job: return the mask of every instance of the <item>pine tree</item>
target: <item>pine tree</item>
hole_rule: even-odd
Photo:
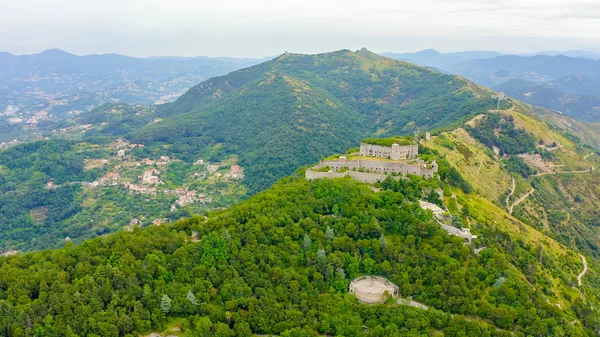
[[[310,238],[308,234],[305,234],[303,242],[303,246],[304,250],[309,250],[312,244],[312,240]]]
[[[335,237],[335,233],[334,233],[333,229],[328,226],[325,232],[325,234],[328,240],[331,241]]]
[[[383,233],[380,236],[379,240],[380,246],[383,250],[384,249],[387,247],[387,241]]]
[[[161,300],[160,307],[161,311],[166,314],[167,314],[170,312],[171,308],[171,304],[172,300],[168,295],[164,294]]]
[[[200,305],[199,304],[195,295],[192,291],[191,289],[190,289],[187,294],[186,298],[192,305],[196,306]]]

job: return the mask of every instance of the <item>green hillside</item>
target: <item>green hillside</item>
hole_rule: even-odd
[[[0,259],[0,327],[6,336],[40,335],[47,336],[135,336],[153,331],[162,331],[187,336],[249,336],[253,334],[291,336],[333,335],[338,336],[509,336],[513,335],[576,336],[592,335],[598,317],[582,293],[566,285],[576,277],[578,256],[551,239],[523,224],[521,230],[530,232],[524,239],[513,231],[511,222],[502,217],[490,218],[489,211],[503,212],[475,197],[458,197],[477,225],[473,227],[483,238],[475,245],[488,247],[476,253],[459,238],[448,236],[416,202],[427,184],[419,179],[383,183],[381,192],[374,192],[365,185],[348,179],[306,182],[302,177],[292,177],[226,211],[212,214],[207,219],[195,218],[168,225],[95,239],[78,246],[69,245],[61,250],[30,253],[8,259]],[[350,280],[364,274],[383,275],[399,285],[401,296],[429,306],[429,311],[392,302],[373,306],[361,304],[346,291]]]
[[[430,69],[382,57],[365,50],[354,52],[344,50],[325,54],[311,55],[285,54],[273,60],[200,83],[174,103],[150,107],[130,106],[123,104],[106,104],[59,125],[52,131],[52,140],[20,145],[0,153],[0,178],[9,183],[0,189],[10,193],[0,196],[0,250],[29,250],[62,246],[69,239],[77,242],[123,228],[136,218],[145,225],[156,221],[170,221],[220,207],[226,207],[246,196],[267,188],[299,167],[318,161],[322,157],[344,152],[368,137],[411,135],[417,130],[449,126],[496,106],[490,91],[456,76],[444,75]],[[190,189],[212,201],[173,208],[177,188]],[[130,185],[152,187],[142,182],[141,175],[149,169],[158,169],[160,182],[155,193],[138,193]],[[119,158],[116,138],[145,146],[126,149],[128,155]],[[234,165],[243,167],[243,179],[227,179],[228,170]],[[55,138],[70,139],[69,148],[55,148]],[[163,155],[176,161],[159,169],[156,163]],[[108,183],[101,181],[106,174],[120,175]],[[21,155],[36,161],[26,162],[19,159]],[[53,183],[56,189],[48,189],[46,183]],[[200,160],[206,163],[198,167],[193,164]],[[215,173],[211,165],[220,165]]]
[[[194,87],[175,102],[158,107],[156,113],[164,121],[132,130],[128,135],[133,141],[148,144],[169,144],[169,151],[192,157],[204,149],[217,143],[223,144],[222,152],[238,154],[242,166],[248,167],[246,183],[251,192],[259,191],[301,166],[316,161],[322,156],[345,150],[367,136],[383,135],[412,134],[415,130],[440,127],[455,123],[466,116],[484,112],[496,105],[490,97],[491,92],[459,77],[439,73],[430,69],[386,58],[364,50],[356,52],[343,50],[326,54],[312,55],[285,54],[271,61],[206,81]]]

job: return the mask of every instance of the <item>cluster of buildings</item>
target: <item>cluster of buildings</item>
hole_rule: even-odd
[[[244,177],[243,168],[238,165],[232,165],[229,172],[228,173],[227,172],[225,176],[231,179],[243,179]]]
[[[171,207],[171,211],[175,211],[177,207],[184,207],[184,206],[196,203],[204,203],[204,204],[212,202],[212,198],[207,198],[204,193],[198,193],[197,191],[189,190],[182,188],[178,188],[171,192],[179,196],[179,197]]]
[[[152,169],[145,171],[140,177],[137,177],[141,179],[143,184],[154,185],[160,184],[161,182],[159,177],[160,173],[157,169]]]
[[[1,142],[0,145],[0,150],[7,148],[10,146],[15,145],[19,142],[16,139],[8,142]]]
[[[93,182],[92,181],[91,187],[95,187],[103,185],[108,186],[114,186],[119,185],[120,175],[118,172],[112,171],[114,172],[109,172],[103,177]]]

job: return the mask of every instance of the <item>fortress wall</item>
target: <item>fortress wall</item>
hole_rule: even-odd
[[[357,290],[354,293],[358,300],[365,303],[382,303],[386,300],[383,298],[383,294],[371,294],[362,292]]]
[[[418,145],[409,145],[407,146],[393,146],[392,149],[390,158],[394,160],[398,160],[408,158],[410,159],[416,157],[418,154]]]
[[[434,177],[434,170],[432,169],[423,169],[423,175],[422,173],[423,178],[428,179],[430,179]]]
[[[382,174],[378,174],[361,172],[351,171],[347,171],[348,175],[353,179],[361,182],[373,184],[373,183],[383,181],[387,178],[387,175]]]
[[[380,172],[384,172],[386,171],[400,173],[402,172],[402,163],[385,162],[369,161],[362,160],[359,164],[359,168],[364,168],[362,169]]]
[[[305,178],[308,180],[318,179],[329,178],[342,178],[346,176],[346,173],[330,172],[316,172],[312,171],[308,168],[305,172]]]
[[[412,174],[421,176],[421,168],[418,166],[408,164],[404,164],[403,167],[403,175]]]
[[[359,165],[358,161],[342,161],[332,160],[328,160],[326,161],[322,161],[319,166],[319,168],[328,167],[333,171],[335,171],[339,170],[343,168],[347,168],[351,170],[354,169],[358,169]]]
[[[398,160],[408,158],[410,159],[416,157],[418,154],[418,145],[414,144],[412,145],[400,146],[397,144],[395,144],[390,147],[385,146],[361,143],[360,148],[360,155],[365,156],[385,158],[389,158],[394,160]]]

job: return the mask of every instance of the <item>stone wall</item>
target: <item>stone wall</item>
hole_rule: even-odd
[[[360,182],[372,184],[376,182],[380,182],[384,181],[387,177],[387,175],[383,174],[378,174],[361,172],[353,171],[347,171],[348,174],[351,178]]]
[[[315,168],[319,169],[327,167],[332,171],[338,171],[344,169],[353,170],[357,171],[362,169],[381,174],[394,173],[405,176],[408,174],[418,175],[427,179],[433,178],[435,172],[437,172],[437,165],[434,161],[431,165],[431,168],[426,168],[423,162],[421,161],[416,165],[400,162],[393,162],[370,160],[327,160],[319,163]]]
[[[319,179],[328,178],[342,178],[346,176],[345,172],[340,173],[338,172],[318,172],[312,171],[308,168],[305,172],[305,176],[307,180]]]

